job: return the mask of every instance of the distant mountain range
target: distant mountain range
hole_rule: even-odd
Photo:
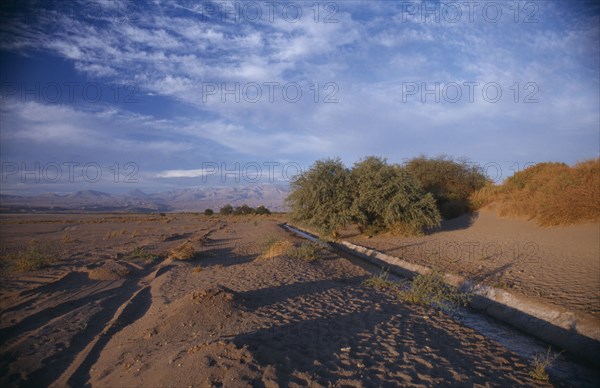
[[[289,193],[289,187],[282,185],[258,185],[256,186],[232,187],[190,188],[180,189],[152,194],[148,194],[139,189],[135,189],[125,194],[118,195],[92,190],[79,191],[75,193],[61,195],[53,193],[45,193],[33,196],[4,195],[0,194],[0,212],[59,212],[63,211],[102,212],[178,212],[185,211],[202,212],[209,207],[216,212],[227,203],[235,207],[245,204],[254,207],[263,205],[273,211],[286,211],[284,201]]]

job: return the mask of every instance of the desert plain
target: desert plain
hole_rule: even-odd
[[[0,303],[0,386],[198,387],[211,386],[451,386],[596,386],[600,379],[592,367],[583,365],[576,375],[552,374],[547,382],[533,378],[534,360],[508,348],[436,308],[405,303],[386,290],[367,286],[364,281],[376,275],[376,269],[324,248],[308,261],[285,254],[285,249],[264,249],[266,242],[277,241],[279,247],[299,247],[304,240],[280,228],[287,216],[225,216],[182,213],[178,214],[7,214],[0,216],[2,256]],[[348,229],[341,237],[421,264],[469,277],[600,318],[598,222],[558,228],[540,228],[530,221],[498,218],[491,209],[443,223],[441,229],[421,237],[365,236]],[[34,244],[53,254],[56,259],[43,268],[29,269],[21,254]],[[578,362],[577,357],[564,353],[561,357]]]

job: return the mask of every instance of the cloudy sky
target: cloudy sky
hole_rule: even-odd
[[[379,155],[398,163],[422,154],[429,156],[444,154],[465,158],[484,167],[492,178],[501,179],[533,162],[556,161],[571,163],[599,156],[600,139],[599,90],[599,8],[592,2],[554,1],[496,1],[458,2],[354,1],[308,2],[155,0],[144,3],[113,0],[49,2],[2,1],[0,31],[1,134],[2,193],[67,192],[88,188],[117,193],[137,188],[152,192],[187,186],[281,182],[318,159],[339,156],[349,166],[366,155]]]

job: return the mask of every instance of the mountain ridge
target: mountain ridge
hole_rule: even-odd
[[[154,193],[147,193],[137,188],[131,190],[123,194],[112,194],[95,190],[82,190],[67,194],[43,193],[29,196],[8,194],[0,194],[0,212],[58,212],[67,211],[106,212],[111,211],[130,212],[179,212],[188,211],[199,212],[209,208],[217,212],[224,205],[240,206],[244,204],[254,207],[263,205],[273,211],[286,211],[285,199],[289,193],[289,188],[282,185],[260,185],[256,186],[208,187],[190,187]]]

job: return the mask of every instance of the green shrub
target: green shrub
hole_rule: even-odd
[[[439,308],[443,310],[450,311],[461,305],[466,306],[470,300],[470,294],[461,292],[457,289],[445,283],[442,273],[435,269],[426,275],[420,274],[415,277],[405,290],[400,291],[398,295],[401,300],[408,303],[431,306]]]
[[[421,156],[407,161],[406,167],[417,179],[425,191],[432,193],[442,216],[446,219],[454,218],[472,210],[469,199],[472,194],[486,185],[488,180],[480,167],[470,163],[464,159],[456,159],[445,156],[434,158],[428,158]]]
[[[388,165],[384,158],[369,157],[354,165],[353,170],[348,170],[339,159],[329,159],[316,162],[309,170],[292,180],[292,193],[286,198],[292,210],[292,220],[335,237],[338,230],[355,221],[363,232],[395,231],[405,234],[420,234],[425,230],[440,225],[440,215],[432,195],[424,192],[416,180],[408,171],[397,165]]]
[[[213,210],[209,208],[205,210],[204,213],[206,216],[210,216],[214,214]]]
[[[397,165],[388,165],[385,159],[370,156],[355,164],[351,173],[354,200],[352,210],[353,217],[363,232],[376,233],[382,231],[392,231],[404,234],[420,234],[425,230],[439,225],[440,216],[433,198],[430,194],[424,192],[414,177],[405,169]]]
[[[315,162],[311,168],[293,179],[291,183],[292,192],[287,198],[287,202],[290,206],[292,219],[313,228],[317,229],[325,234],[336,235],[337,231],[351,222],[351,215],[352,197],[349,176],[349,171],[342,163],[340,159],[326,159]]]

